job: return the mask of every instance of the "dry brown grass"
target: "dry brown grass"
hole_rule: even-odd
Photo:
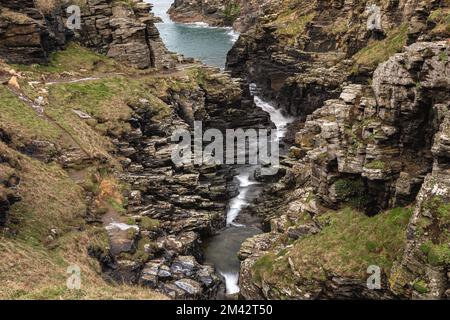
[[[3,238],[0,242],[0,281],[2,285],[0,289],[0,299],[136,299],[167,299],[162,295],[145,288],[122,285],[107,284],[102,278],[100,269],[97,261],[89,257],[86,253],[89,244],[93,242],[94,238],[99,237],[97,230],[88,230],[81,232],[72,232],[60,240],[60,247],[53,250],[31,246],[27,243],[22,241]],[[67,277],[67,266],[76,265],[81,268],[81,290],[69,290],[66,285]]]
[[[20,165],[21,182],[19,188],[22,199],[11,208],[10,214],[15,222],[8,224],[8,229],[0,238],[0,299],[163,299],[163,296],[145,288],[108,284],[102,278],[98,262],[88,256],[88,247],[92,245],[106,249],[108,242],[104,228],[86,225],[84,220],[85,208],[84,192],[58,165],[42,163],[20,154],[0,142],[0,153],[16,160]],[[76,291],[69,290],[66,285],[67,277],[67,266],[76,265],[81,268],[82,290]]]
[[[57,6],[61,4],[61,1],[59,0],[35,0],[35,2],[37,9],[43,13],[51,13]]]

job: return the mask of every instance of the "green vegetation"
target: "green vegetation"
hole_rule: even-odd
[[[362,68],[368,68],[373,69],[381,63],[389,59],[389,57],[396,53],[400,52],[406,44],[407,36],[408,24],[404,24],[399,27],[395,29],[390,31],[385,39],[378,41],[373,41],[364,48],[354,55],[355,65],[352,73],[357,73]]]
[[[149,218],[144,216],[145,217],[142,217],[139,223],[140,228],[144,230],[150,231],[154,231],[158,229],[160,225],[160,223],[158,220]]]
[[[439,53],[439,57],[440,61],[444,62],[445,63],[449,61],[449,57],[447,52],[443,51]]]
[[[323,228],[321,232],[315,235],[311,235],[294,242],[292,247],[288,249],[287,254],[278,258],[272,253],[264,256],[257,260],[252,269],[252,274],[256,282],[264,281],[268,285],[287,284],[293,286],[298,281],[309,284],[311,280],[322,281],[326,278],[327,270],[333,270],[334,274],[352,278],[362,278],[366,276],[367,267],[371,265],[379,265],[384,272],[388,273],[396,259],[400,256],[406,242],[406,232],[409,220],[412,214],[412,208],[398,208],[385,212],[373,217],[368,217],[361,213],[350,209],[345,209],[341,211],[328,213],[325,217],[329,220],[329,224]],[[296,275],[302,275],[300,280]]]
[[[421,245],[420,249],[425,255],[427,260],[431,265],[438,266],[450,264],[450,204],[439,196],[435,196],[423,202],[422,209],[426,214],[423,214],[417,222],[418,235],[421,236],[427,232],[432,238]]]
[[[300,36],[303,32],[307,24],[312,21],[315,16],[315,12],[305,13],[301,13],[296,10],[288,10],[290,11],[281,14],[274,23],[278,28],[277,33],[282,36],[286,36],[286,40],[289,44],[294,45],[296,36]]]
[[[366,189],[363,181],[360,177],[356,179],[340,179],[336,181],[334,185],[336,194],[338,200],[347,203],[356,209],[363,210],[367,204],[368,200],[366,193]]]
[[[434,266],[446,265],[450,265],[450,247],[448,243],[440,244],[434,244],[430,241],[422,244],[420,248],[423,253],[427,256],[428,263]]]
[[[233,22],[239,17],[241,10],[239,3],[229,3],[225,5],[224,13],[225,17],[232,23]]]
[[[31,138],[56,142],[60,139],[60,132],[58,128],[38,115],[36,111],[22,101],[4,86],[0,86],[0,128],[6,132],[9,132],[12,138],[14,143],[19,144],[22,142],[16,140],[28,140]]]
[[[425,294],[429,292],[429,291],[425,282],[426,281],[421,280],[419,280],[415,282],[413,286],[414,289],[421,294]]]
[[[107,72],[122,71],[123,67],[112,59],[100,54],[98,54],[90,50],[73,43],[70,43],[65,50],[55,52],[51,54],[49,65],[40,65],[36,64],[31,66],[21,65],[15,65],[14,67],[19,70],[28,72],[51,73],[74,72],[80,72],[80,70],[84,70],[86,72],[90,72],[91,75],[96,72]]]
[[[144,288],[107,284],[101,276],[100,267],[97,260],[89,257],[87,253],[90,246],[105,250],[108,244],[105,228],[87,225],[84,219],[85,211],[85,193],[57,164],[46,164],[22,155],[0,143],[0,153],[18,162],[21,169],[21,181],[20,188],[22,200],[13,206],[10,215],[14,218],[8,225],[8,232],[0,234],[0,281],[2,285],[0,292],[0,299],[142,299],[159,299],[163,297]],[[81,290],[77,291],[69,290],[66,285],[68,275],[67,267],[75,264],[81,268]]]
[[[428,22],[435,24],[434,29],[433,27],[432,33],[438,34],[437,33],[443,34],[449,36],[450,34],[450,8],[446,7],[447,8],[440,8],[431,12],[428,18]]]
[[[151,93],[151,89],[144,80],[133,80],[123,77],[112,77],[108,78],[77,83],[70,83],[51,86],[49,92],[49,105],[46,109],[46,113],[71,135],[78,144],[83,146],[88,153],[92,155],[99,154],[108,157],[108,152],[111,148],[110,141],[103,136],[110,135],[118,137],[131,129],[127,121],[131,116],[132,110],[129,106],[137,107],[142,106],[142,99],[149,102],[147,107],[154,115],[154,120],[163,119],[169,115],[171,111],[170,107]],[[78,110],[90,115],[94,119],[86,120],[80,119],[73,111]]]
[[[20,193],[22,200],[11,206],[9,222],[0,237],[0,269],[0,299],[109,299],[113,298],[158,299],[162,296],[144,288],[106,283],[102,277],[98,261],[88,256],[88,248],[106,252],[109,242],[104,227],[86,224],[86,190],[94,194],[92,213],[120,213],[125,211],[126,204],[122,195],[123,188],[113,174],[120,170],[117,159],[111,156],[112,144],[109,136],[117,136],[131,129],[127,121],[138,108],[151,116],[153,121],[164,121],[173,111],[161,98],[167,97],[172,91],[195,87],[198,83],[176,76],[158,76],[151,72],[145,73],[124,68],[112,60],[75,45],[70,45],[67,50],[54,53],[49,65],[12,66],[0,62],[0,73],[7,75],[14,69],[20,71],[19,88],[0,87],[0,130],[4,130],[11,138],[7,145],[0,141],[0,153],[17,162],[20,169]],[[51,142],[58,151],[64,152],[70,149],[78,160],[66,171],[56,162],[46,163],[17,152],[35,140],[43,142]],[[70,264],[81,267],[82,291],[72,291],[66,288],[67,268]],[[22,94],[29,97],[31,101],[41,95],[44,99],[44,113],[39,113],[18,97]],[[146,259],[145,247],[153,250],[154,244],[140,239],[135,255]],[[154,230],[159,225],[159,221],[143,219],[140,224],[143,229]],[[94,76],[99,79],[77,82],[70,80]],[[80,111],[89,115],[92,119],[83,119],[73,111]],[[85,152],[90,161],[82,161]]]
[[[380,170],[384,170],[386,166],[386,163],[380,160],[375,160],[377,161],[373,161],[365,165],[365,168],[369,169]]]

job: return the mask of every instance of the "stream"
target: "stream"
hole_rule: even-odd
[[[255,165],[248,165],[237,168],[237,175],[234,182],[239,186],[238,195],[229,202],[227,210],[226,228],[222,230],[216,235],[205,241],[204,246],[205,262],[214,265],[217,270],[223,277],[225,281],[227,295],[232,295],[239,292],[239,276],[240,264],[237,255],[242,243],[247,239],[262,232],[258,219],[245,212],[245,208],[254,202],[262,192],[265,185],[254,180],[255,170],[261,166]],[[146,0],[154,5],[153,10],[156,16],[162,18],[163,22],[156,24],[163,40],[169,50],[190,57],[196,58],[206,64],[216,66],[224,69],[228,52],[239,36],[230,28],[209,27],[205,24],[180,24],[172,21],[166,12],[174,0]],[[275,124],[277,141],[281,141],[286,134],[288,124],[292,122],[293,118],[285,117],[280,111],[258,96],[258,88],[254,85],[250,85],[250,89],[254,97],[255,104],[270,115],[271,120]]]

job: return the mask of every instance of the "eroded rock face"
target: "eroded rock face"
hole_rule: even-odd
[[[20,183],[20,177],[19,175],[20,165],[10,157],[8,155],[2,145],[0,145],[0,227],[4,227],[8,219],[8,215],[10,207],[21,199],[17,188]],[[2,136],[0,132],[0,144],[2,144]]]
[[[226,216],[226,206],[230,198],[234,196],[236,191],[230,183],[234,175],[232,168],[224,165],[175,165],[172,160],[172,154],[176,146],[171,140],[172,133],[179,129],[193,130],[193,120],[203,121],[203,130],[210,128],[220,129],[256,127],[269,125],[269,116],[254,105],[247,92],[241,89],[241,83],[216,69],[202,69],[204,80],[199,87],[191,89],[175,89],[163,100],[172,105],[172,114],[162,122],[153,118],[151,102],[143,99],[129,106],[135,111],[131,120],[133,130],[114,142],[119,153],[123,158],[125,172],[121,178],[131,189],[128,195],[128,216],[136,221],[136,225],[109,226],[110,249],[108,253],[92,252],[102,263],[106,276],[117,281],[146,285],[177,299],[204,299],[213,297],[222,282],[212,266],[202,265],[203,257],[201,246],[202,238],[211,235],[225,226]],[[150,228],[144,221],[153,221],[154,227]],[[130,261],[136,262],[131,266]]]
[[[304,118],[322,105],[325,100],[339,98],[341,84],[348,81],[364,83],[378,65],[394,53],[402,50],[403,45],[419,40],[443,40],[448,36],[444,28],[436,28],[436,23],[427,18],[444,5],[441,1],[416,2],[406,1],[383,1],[373,9],[371,1],[300,1],[293,3],[277,1],[268,2],[261,6],[261,13],[254,25],[240,37],[228,55],[227,67],[235,75],[248,77],[249,81],[258,83],[265,93],[290,114]],[[369,21],[375,21],[380,27],[373,28]],[[391,52],[386,54],[382,53],[387,46]]]
[[[90,0],[87,7],[82,9],[82,29],[76,33],[82,44],[86,46],[116,59],[126,64],[139,68],[159,67],[158,68],[170,66],[172,62],[162,41],[159,36],[159,32],[154,24],[156,21],[154,16],[150,11],[153,5],[139,1],[133,1],[131,5],[109,0],[94,1]]]
[[[66,43],[73,38],[77,39],[82,45],[114,58],[123,63],[140,69],[155,67],[159,68],[172,66],[173,62],[160,38],[159,33],[154,24],[155,20],[154,15],[150,13],[151,5],[140,1],[133,1],[131,5],[111,0],[87,0],[85,5],[81,6],[81,30],[71,30],[66,27],[67,14],[66,9],[69,4],[56,2],[52,8],[39,8],[32,0],[0,1],[0,56],[9,63],[29,64],[34,63],[47,63],[49,54],[54,51],[63,48]]]
[[[326,298],[387,298],[395,296],[411,298],[447,298],[449,285],[448,271],[450,263],[448,229],[449,200],[448,119],[450,104],[450,66],[446,57],[450,49],[447,41],[435,42],[418,42],[406,48],[404,53],[395,55],[376,69],[371,86],[354,84],[344,86],[339,99],[327,100],[323,106],[308,116],[303,128],[296,134],[296,142],[290,153],[290,159],[283,163],[291,166],[285,178],[271,187],[257,211],[270,223],[270,236],[258,236],[249,240],[243,245],[240,256],[243,261],[241,269],[242,295],[246,298],[283,298],[295,299]],[[267,254],[276,256],[292,249],[283,245],[281,239],[289,238],[294,241],[321,234],[323,225],[320,217],[329,210],[340,208],[343,204],[355,206],[369,215],[375,215],[384,210],[414,205],[414,212],[407,230],[407,243],[403,257],[398,257],[395,268],[384,270],[382,290],[368,290],[364,279],[352,278],[327,269],[328,277],[320,282],[311,281],[296,273],[297,267],[293,259],[287,262],[292,278],[289,283],[295,283],[295,293],[288,284],[266,283],[256,278],[254,269],[265,261],[259,259]]]
[[[61,7],[55,8],[54,12],[50,12],[45,15],[36,8],[33,0],[18,0],[14,1],[0,1],[0,56],[10,63],[21,63],[26,64],[47,62],[49,53],[63,46],[66,41],[66,36],[64,30],[63,19],[64,15]]]

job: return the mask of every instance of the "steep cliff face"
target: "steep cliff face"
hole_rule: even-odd
[[[72,39],[76,39],[83,45],[114,58],[128,65],[142,69],[152,67],[168,67],[172,60],[160,38],[159,33],[154,25],[155,17],[150,13],[151,5],[138,0],[127,2],[111,0],[85,0],[76,3],[81,9],[81,30],[72,30],[67,28],[66,24],[67,18],[71,15],[66,12],[67,7],[71,4],[57,0],[51,1],[16,0],[0,2],[0,56],[8,62],[27,64],[48,62],[50,53],[62,48]]]
[[[294,144],[282,164],[289,168],[285,177],[268,188],[255,207],[258,214],[265,219],[268,233],[249,239],[241,248],[241,293],[244,298],[293,299],[336,298],[448,298],[449,279],[448,198],[448,164],[446,159],[447,115],[450,101],[448,67],[449,3],[444,1],[273,1],[259,7],[262,13],[251,28],[242,35],[229,54],[227,65],[234,76],[246,77],[248,81],[257,83],[266,95],[288,113],[300,118],[293,130]],[[366,279],[378,268],[381,272],[382,287],[376,290],[369,289]]]
[[[344,87],[339,99],[327,100],[323,106],[308,116],[303,128],[296,136],[296,144],[291,150],[291,158],[287,163],[293,166],[281,183],[273,186],[259,212],[271,225],[271,234],[250,239],[241,249],[242,267],[241,273],[242,295],[247,298],[385,298],[397,295],[409,298],[448,298],[450,255],[448,233],[448,140],[449,83],[448,42],[416,42],[377,68],[371,86],[350,84]],[[366,270],[372,265],[380,267],[383,273],[383,285],[381,290],[369,290],[365,282],[368,277]]]
[[[280,1],[270,3],[262,7],[262,14],[255,25],[247,32],[243,34],[229,54],[227,67],[236,75],[246,75],[249,79],[263,86],[269,96],[275,100],[289,113],[303,118],[322,105],[325,100],[339,96],[341,83],[353,80],[364,83],[379,63],[383,62],[391,55],[402,50],[403,46],[416,40],[433,40],[446,39],[449,33],[447,21],[448,7],[444,1],[344,1]]]

